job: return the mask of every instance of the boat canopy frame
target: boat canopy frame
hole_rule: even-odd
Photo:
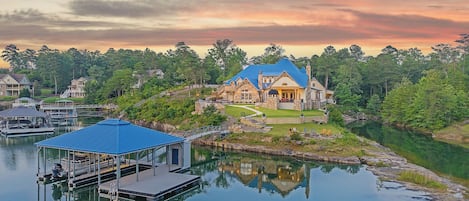
[[[101,182],[100,167],[100,155],[104,154],[112,156],[116,158],[116,187],[119,188],[119,180],[121,176],[120,166],[121,162],[121,157],[130,154],[136,154],[137,158],[136,168],[137,178],[137,182],[139,169],[138,157],[142,151],[152,151],[152,163],[153,173],[155,176],[155,151],[165,146],[168,155],[170,147],[176,145],[183,149],[185,148],[184,143],[187,143],[185,139],[147,128],[135,125],[120,119],[107,119],[96,124],[82,129],[51,138],[35,143],[37,147],[38,161],[38,175],[40,175],[40,154],[42,149],[43,161],[43,174],[46,175],[47,168],[46,165],[46,149],[54,149],[66,151],[69,158],[71,152],[79,152],[91,154],[97,154],[98,158],[98,186]],[[70,174],[68,174],[68,179],[70,182]],[[184,157],[184,153],[180,156]],[[169,158],[167,157],[167,163]],[[170,172],[170,167],[168,166]]]

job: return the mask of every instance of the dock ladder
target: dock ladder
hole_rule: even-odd
[[[108,193],[109,195],[109,199],[112,201],[118,201],[118,198],[119,196],[117,187],[116,182],[111,182],[110,184],[110,188]]]

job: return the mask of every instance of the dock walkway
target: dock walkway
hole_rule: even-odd
[[[148,200],[163,200],[195,187],[199,185],[200,181],[200,176],[169,172],[169,168],[166,164],[162,166],[158,166],[155,170],[155,177],[153,174],[153,169],[148,169],[138,173],[138,183],[137,180],[137,174],[133,174],[123,177],[119,181],[119,187],[117,190],[119,197],[126,198],[131,198],[142,197]],[[116,181],[112,180],[99,185],[99,192],[100,196],[110,198],[113,190]]]

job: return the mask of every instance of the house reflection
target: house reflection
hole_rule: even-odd
[[[225,172],[232,175],[246,186],[253,188],[257,188],[260,194],[264,190],[270,193],[278,193],[284,197],[295,189],[304,188],[306,197],[309,198],[309,192],[310,170],[309,166],[305,164],[299,165],[293,165],[285,161],[263,160],[265,159],[259,160],[242,158],[239,160],[220,160],[218,164],[218,170],[221,172]]]

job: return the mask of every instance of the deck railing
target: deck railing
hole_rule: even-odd
[[[194,129],[184,132],[183,135],[186,139],[190,141],[207,135],[216,134],[228,134],[229,132],[229,131],[226,127],[222,126],[206,126]]]

